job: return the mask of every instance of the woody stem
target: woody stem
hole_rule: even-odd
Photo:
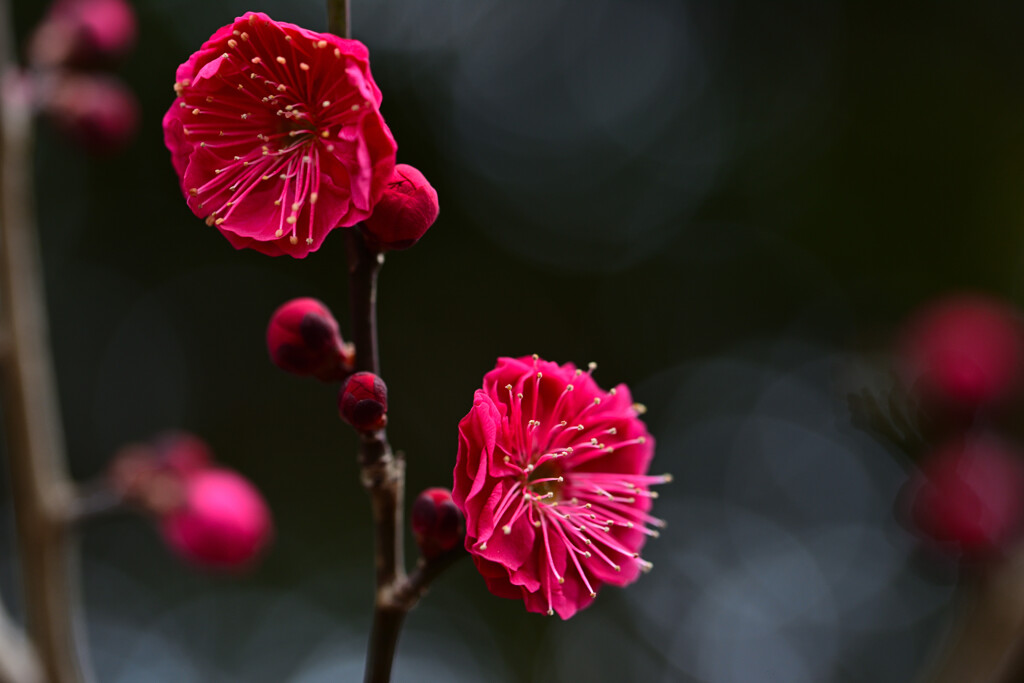
[[[0,2],[0,123],[0,329],[5,339],[0,360],[6,443],[9,462],[22,586],[24,592],[28,633],[38,655],[46,680],[73,683],[90,679],[77,637],[79,596],[73,536],[68,524],[75,493],[67,469],[50,347],[37,232],[32,213],[32,104],[13,57],[13,42],[9,34],[9,14],[6,2]]]
[[[404,488],[404,461],[392,453],[384,428],[361,436],[359,460],[362,469],[361,479],[370,496],[374,522],[375,552],[375,602],[373,622],[368,648],[365,680],[369,683],[385,683],[389,680],[395,649],[406,609],[396,605],[390,597],[396,586],[406,581],[403,557],[402,505]],[[377,276],[383,261],[383,255],[372,251],[366,245],[360,229],[348,229],[349,276],[353,337],[356,348],[356,370],[380,374],[376,328],[376,292]]]

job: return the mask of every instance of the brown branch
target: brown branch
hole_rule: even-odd
[[[370,496],[374,522],[375,554],[375,608],[368,649],[365,679],[368,683],[385,683],[389,680],[395,649],[406,610],[397,609],[390,599],[394,586],[406,581],[404,570],[402,508],[404,489],[404,462],[392,452],[384,429],[362,436],[360,452],[361,479]],[[351,312],[353,339],[356,350],[356,370],[380,374],[376,313],[376,292],[377,278],[384,256],[369,249],[358,228],[347,230]]]
[[[6,445],[10,467],[21,579],[25,596],[27,627],[49,682],[74,683],[89,679],[78,653],[76,612],[79,598],[73,543],[67,523],[74,492],[67,472],[50,349],[38,243],[31,206],[32,190],[32,106],[12,57],[8,8],[4,2],[0,8],[2,55],[0,69],[0,289],[0,325],[6,342],[0,370],[2,374]]]
[[[351,38],[350,31],[350,9],[348,0],[327,0],[328,22],[329,31],[340,37],[347,38]]]
[[[1024,546],[1002,561],[984,569],[981,574],[973,578],[963,586],[959,610],[952,629],[944,643],[940,644],[940,654],[921,678],[922,683],[961,683],[968,680],[977,683],[1015,683],[1024,679],[1024,660],[1021,655],[1024,644]]]
[[[34,650],[22,631],[10,618],[6,610],[0,604],[0,682],[7,683],[43,683],[44,679],[41,665]]]

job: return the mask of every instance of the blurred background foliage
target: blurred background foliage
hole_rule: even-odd
[[[892,520],[893,496],[906,477],[889,451],[851,426],[844,394],[868,381],[859,353],[883,346],[891,328],[921,301],[953,288],[991,292],[1020,303],[1024,172],[1024,6],[1002,3],[771,2],[652,0],[353,0],[354,35],[369,45],[386,117],[399,143],[399,161],[419,167],[439,191],[442,217],[418,246],[387,258],[379,286],[383,373],[390,389],[390,441],[408,455],[409,491],[450,483],[458,422],[496,356],[536,353],[554,361],[597,362],[601,384],[628,383],[645,404],[658,447],[654,469],[676,474],[655,508],[670,526],[644,553],[656,568],[629,590],[607,589],[593,607],[567,623],[526,614],[520,604],[491,597],[468,561],[444,576],[410,618],[398,652],[397,680],[891,681],[907,681],[926,660],[949,619],[954,573],[918,565],[911,537]],[[83,534],[83,566],[91,646],[102,681],[357,681],[372,602],[369,509],[357,479],[354,437],[335,416],[335,388],[281,374],[267,360],[262,334],[272,309],[292,296],[317,296],[333,308],[347,332],[344,241],[339,234],[302,262],[237,251],[187,210],[162,141],[160,119],[171,102],[174,71],[213,31],[249,9],[323,31],[326,13],[320,1],[136,0],[141,40],[119,72],[141,99],[143,120],[138,142],[117,157],[93,159],[41,125],[36,176],[53,340],[72,468],[83,479],[97,474],[117,447],[172,427],[203,434],[223,462],[255,480],[276,514],[276,543],[260,567],[242,577],[200,574],[174,561],[145,520],[105,520]],[[15,1],[16,32],[24,39],[45,9],[43,2]],[[12,566],[0,565],[5,596],[12,595]],[[6,557],[10,558],[10,508],[4,505]]]

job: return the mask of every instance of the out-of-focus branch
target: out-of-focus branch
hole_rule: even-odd
[[[79,602],[77,577],[68,522],[74,492],[67,473],[50,350],[38,242],[32,212],[32,104],[13,58],[9,9],[4,1],[0,6],[0,105],[0,305],[0,325],[7,342],[0,366],[7,452],[9,460],[22,586],[24,590],[28,631],[48,680],[55,683],[76,683],[87,679],[77,651],[75,616]]]
[[[946,642],[941,645],[939,657],[921,679],[921,683],[1018,683],[1024,679],[1024,546],[1003,561],[985,569],[983,573],[965,585],[959,611]]]
[[[19,627],[13,623],[5,609],[0,604],[0,682],[7,683],[44,683],[42,667],[32,647]]]
[[[345,38],[350,38],[350,5],[349,0],[327,0],[328,22],[329,30],[336,35]]]

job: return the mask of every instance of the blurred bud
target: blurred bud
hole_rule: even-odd
[[[949,443],[924,459],[919,470],[907,483],[901,492],[902,510],[910,527],[940,547],[961,552],[964,556],[978,558],[1000,553],[1015,537],[1024,522],[1024,463],[1019,452],[1008,445],[992,438],[976,439]]]
[[[185,559],[204,566],[226,569],[240,568],[252,562],[268,543],[272,535],[272,523],[270,513],[262,497],[249,481],[235,472],[224,469],[208,469],[187,479],[184,505],[164,516],[161,528],[164,539],[173,550]]]
[[[127,53],[134,44],[137,32],[135,15],[130,4],[124,0],[57,0],[30,39],[28,50],[29,63],[37,67],[71,66],[88,68],[109,63]]]
[[[899,352],[903,373],[910,386],[924,394],[923,398],[934,400],[947,405],[971,409],[1005,399],[1018,387],[1024,362],[1024,326],[1017,310],[994,299],[973,295],[959,295],[940,300],[921,309],[908,323],[902,337]]]
[[[201,438],[185,432],[168,432],[158,436],[150,443],[128,445],[117,452],[111,462],[109,469],[109,478],[112,487],[121,498],[153,515],[162,516],[181,507],[186,499],[187,479],[211,468],[213,459],[210,449]]]
[[[187,432],[166,432],[157,436],[154,440],[154,445],[157,455],[163,466],[173,470],[183,476],[189,476],[210,468],[214,460],[211,450],[204,440]]]
[[[341,418],[359,431],[368,432],[383,428],[386,423],[387,399],[387,388],[382,379],[374,374],[367,372],[358,372],[349,377],[340,390],[338,402],[339,411]]]
[[[137,101],[133,93],[120,81],[114,77],[83,74],[65,74],[56,79],[42,103],[43,109],[59,130],[92,153],[101,154],[113,153],[125,147],[134,137],[138,128],[139,114]]]
[[[267,329],[266,339],[269,355],[274,364],[287,372],[302,376],[313,376],[323,381],[340,381],[352,371],[353,353],[351,346],[345,345],[340,334],[339,326],[328,308],[321,302],[312,298],[298,298],[285,303],[274,312]]]
[[[377,250],[399,250],[408,248],[417,242],[434,222],[439,214],[439,209],[437,193],[418,169],[404,164],[397,164],[383,195],[374,208],[371,216],[363,222],[368,244]]]
[[[464,521],[460,511],[453,501],[450,490],[442,488],[431,488],[422,492],[414,502],[411,512],[411,526],[422,555],[429,559],[455,547],[464,537]]]

